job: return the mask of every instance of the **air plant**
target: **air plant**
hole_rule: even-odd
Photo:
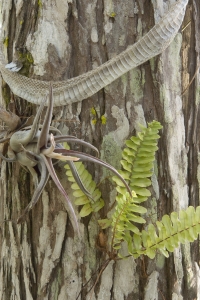
[[[50,174],[57,187],[66,200],[70,219],[73,225],[74,231],[79,232],[79,228],[76,215],[72,204],[66,192],[58,179],[53,162],[54,159],[62,161],[67,161],[74,177],[81,190],[89,197],[91,197],[90,193],[87,190],[82,183],[75,166],[74,161],[78,161],[78,160],[91,162],[99,164],[107,168],[117,175],[126,187],[131,196],[131,192],[127,184],[117,170],[107,163],[94,156],[81,152],[73,150],[68,150],[63,147],[62,143],[66,142],[68,143],[75,142],[88,147],[98,153],[97,148],[86,142],[75,137],[61,134],[59,130],[51,126],[50,125],[52,117],[53,103],[53,93],[52,88],[50,85],[49,102],[44,121],[42,127],[39,123],[41,114],[47,99],[42,102],[38,110],[34,120],[32,126],[24,127],[17,130],[8,138],[0,140],[0,142],[9,141],[9,158],[5,157],[1,152],[0,157],[1,157],[8,162],[18,161],[22,165],[27,167],[33,177],[35,186],[35,190],[31,201],[25,209],[22,215],[18,218],[17,223],[21,223],[24,219],[25,215],[30,211],[37,202],[48,180]],[[34,168],[37,164],[40,172],[40,179],[39,184],[37,174]],[[51,132],[58,132],[59,134],[54,136]]]

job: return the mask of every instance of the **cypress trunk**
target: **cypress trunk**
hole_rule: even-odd
[[[34,186],[30,173],[17,163],[7,163],[1,160],[0,194],[0,299],[27,300],[64,299],[145,300],[155,299],[162,300],[199,299],[198,289],[200,285],[199,254],[199,241],[182,245],[173,252],[168,259],[158,254],[154,260],[143,257],[136,259],[131,258],[111,262],[99,278],[93,294],[89,292],[96,280],[99,268],[108,257],[97,245],[97,240],[100,230],[96,218],[104,218],[108,208],[115,198],[114,184],[106,170],[92,164],[86,164],[88,169],[99,186],[106,204],[99,214],[80,219],[81,241],[75,236],[67,214],[65,202],[50,178],[39,201],[22,224],[15,222],[30,201],[34,191]],[[139,124],[145,125],[153,120],[158,120],[163,126],[155,166],[155,173],[152,177],[152,196],[145,205],[148,210],[147,223],[154,223],[164,215],[187,207],[199,205],[199,158],[199,95],[200,33],[200,0],[191,0],[188,5],[182,27],[172,43],[164,52],[129,72],[91,97],[81,102],[66,106],[54,108],[52,124],[64,134],[72,135],[91,143],[99,149],[101,158],[116,168],[120,168],[121,153],[125,140],[139,131]],[[137,41],[152,28],[167,11],[173,1],[153,1],[66,0],[37,0],[22,1],[2,0],[0,5],[2,26],[1,34],[7,61],[22,60],[24,65],[22,75],[49,81],[67,80],[94,69],[115,56]],[[8,86],[1,80],[2,94],[0,100],[2,106],[13,111],[22,119],[35,114],[37,107],[11,94]],[[73,201],[73,195],[62,163],[54,167],[65,189]],[[110,231],[105,231],[109,241]],[[122,250],[126,252],[125,245]]]

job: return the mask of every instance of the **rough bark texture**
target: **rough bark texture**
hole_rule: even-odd
[[[92,143],[101,150],[101,158],[118,168],[122,149],[125,139],[139,131],[139,123],[144,125],[154,119],[162,122],[163,130],[156,162],[152,190],[153,197],[148,201],[148,222],[153,222],[164,214],[179,210],[190,205],[199,206],[200,161],[199,150],[199,71],[190,86],[188,86],[200,62],[200,4],[199,0],[191,0],[188,5],[183,26],[190,22],[183,32],[179,33],[168,49],[161,55],[128,73],[92,97],[74,105],[54,109],[53,124],[64,133],[74,135]],[[33,186],[29,173],[17,164],[8,164],[2,161],[0,183],[0,225],[0,299],[5,300],[11,299],[22,300],[66,299],[75,300],[82,289],[79,299],[90,299],[87,293],[95,280],[95,276],[86,287],[81,289],[106,258],[95,246],[99,229],[96,220],[93,216],[81,221],[82,242],[73,236],[73,231],[68,220],[65,204],[51,180],[47,185],[39,203],[35,206],[26,222],[19,226],[14,222],[29,202],[33,191]],[[124,50],[129,45],[134,43],[152,27],[174,1],[152,0],[113,1],[109,0],[71,0],[21,1],[3,0],[1,5],[2,17],[2,39],[8,39],[8,62],[12,61],[18,48],[24,53],[31,52],[35,65],[29,69],[29,76],[47,80],[59,80],[74,77],[94,68]],[[199,256],[199,241],[179,247],[167,260],[159,254],[154,261],[146,258],[136,260],[132,258],[116,262],[111,262],[102,275],[91,299],[117,300],[148,300],[153,299],[164,300],[199,299],[198,290],[200,283]],[[14,98],[14,107],[20,116],[25,117],[35,111],[35,107],[23,100]],[[105,202],[113,202],[115,195],[111,181],[106,178],[100,186]],[[89,169],[98,182],[107,176],[106,171],[89,165]],[[67,191],[69,184],[65,179],[63,165],[58,165],[57,171]],[[4,96],[7,88],[2,81]],[[102,121],[101,116],[106,116],[106,125]],[[90,112],[92,108],[96,110],[96,116]],[[0,105],[6,105],[2,97]]]

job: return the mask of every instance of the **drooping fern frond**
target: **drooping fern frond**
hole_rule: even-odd
[[[89,197],[84,193],[83,193],[78,185],[75,180],[71,170],[70,169],[69,165],[65,165],[66,170],[67,168],[66,174],[68,178],[68,180],[72,183],[71,186],[72,190],[74,190],[73,195],[75,197],[75,201],[74,203],[79,206],[82,206],[81,210],[78,214],[82,217],[84,217],[88,215],[92,212],[96,212],[100,210],[104,205],[104,201],[101,197],[101,193],[99,189],[97,188],[96,183],[92,180],[92,176],[86,169],[83,163],[81,162],[74,162],[74,164],[76,168],[80,178],[84,186],[87,190],[90,193],[91,197]]]
[[[126,240],[128,244],[128,249],[130,254],[131,254],[136,258],[143,254],[144,254],[151,258],[151,259],[155,257],[156,251],[159,250],[163,255],[167,257],[169,256],[169,252],[173,252],[175,248],[179,246],[179,242],[180,243],[192,242],[197,239],[198,235],[200,232],[200,206],[197,207],[195,212],[194,206],[190,206],[185,210],[180,211],[179,214],[173,211],[170,216],[164,215],[161,221],[157,221],[155,227],[152,223],[148,226],[147,230],[143,230],[140,234],[135,234],[131,235],[126,233]]]
[[[92,176],[86,169],[83,163],[81,162],[74,162],[74,168],[76,168],[76,171],[81,181],[81,184],[87,192],[88,193],[84,193],[79,186],[76,181],[73,173],[72,170],[68,164],[64,165],[65,169],[67,169],[66,174],[68,178],[68,181],[71,182],[71,186],[70,186],[73,191],[73,195],[75,198],[74,204],[78,206],[82,206],[82,207],[79,213],[80,217],[84,217],[89,215],[92,212],[96,212],[100,210],[104,205],[104,201],[101,197],[101,193],[99,189],[97,188],[96,183],[92,180]],[[64,146],[66,149],[70,149],[68,144],[64,142]]]

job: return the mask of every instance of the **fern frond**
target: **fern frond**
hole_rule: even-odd
[[[91,175],[85,168],[84,164],[81,162],[74,162],[75,165],[80,178],[84,186],[90,194],[91,196],[90,198],[85,194],[82,192],[80,188],[76,182],[68,164],[65,165],[66,170],[67,168],[66,174],[68,178],[68,179],[71,183],[71,187],[73,191],[74,189],[73,195],[76,199],[75,204],[79,206],[81,205],[83,206],[81,209],[80,213],[79,213],[81,217],[84,217],[88,215],[92,212],[96,212],[100,210],[104,205],[104,201],[101,197],[101,193],[99,189],[97,188],[96,183],[92,180],[92,176]]]
[[[155,159],[155,153],[158,149],[157,145],[159,137],[158,130],[162,128],[162,126],[158,121],[154,121],[148,124],[148,128],[142,126],[142,131],[138,133],[138,137],[131,137],[131,139],[126,141],[126,147],[122,153],[122,161],[121,159],[122,170],[118,172],[123,176],[129,185],[131,189],[135,191],[137,195],[134,202],[140,203],[146,201],[151,194],[147,188],[151,185],[151,181],[149,178],[153,173],[153,163]],[[117,184],[118,198],[125,193],[125,189],[122,183],[115,176],[113,179]]]
[[[117,200],[117,204],[115,208],[115,211],[112,216],[112,221],[111,225],[113,230],[113,235],[111,248],[118,249],[120,248],[121,241],[126,240],[125,235],[127,231],[140,235],[140,232],[138,228],[131,222],[141,223],[139,224],[147,222],[142,218],[143,217],[138,216],[138,213],[142,214],[146,213],[146,208],[143,207],[136,204],[134,200],[137,197],[134,191],[133,193],[133,197],[130,197],[129,193],[126,192],[125,194],[120,197],[117,197],[116,202]]]
[[[148,226],[147,230],[143,230],[140,234],[134,233],[131,237],[130,233],[125,233],[125,239],[128,245],[128,249],[130,254],[132,254],[135,258],[143,254],[151,258],[151,259],[155,257],[156,251],[159,250],[163,255],[167,257],[169,256],[169,252],[173,252],[175,248],[179,246],[179,242],[180,243],[192,242],[197,239],[198,235],[200,232],[200,206],[197,207],[195,212],[194,206],[190,206],[184,211],[180,211],[179,213],[173,212],[170,216],[164,215],[161,221],[157,221],[155,227],[152,223]]]
[[[155,153],[158,148],[157,143],[159,137],[158,130],[162,128],[161,123],[154,121],[148,125],[148,128],[142,127],[142,130],[137,137],[131,137],[131,139],[125,142],[127,147],[123,150],[121,162],[123,169],[119,171],[134,192],[132,198],[127,194],[122,182],[116,177],[113,178],[117,185],[116,189],[118,193],[116,197],[117,205],[116,203],[115,211],[112,217],[112,224],[113,232],[112,247],[119,250],[121,241],[126,240],[128,244],[133,242],[131,237],[133,233],[139,236],[141,231],[131,222],[138,223],[145,223],[144,219],[138,215],[146,212],[145,208],[138,204],[147,200],[147,199],[151,194],[147,187],[151,186],[151,180],[148,178],[152,175],[153,163],[155,159]]]

